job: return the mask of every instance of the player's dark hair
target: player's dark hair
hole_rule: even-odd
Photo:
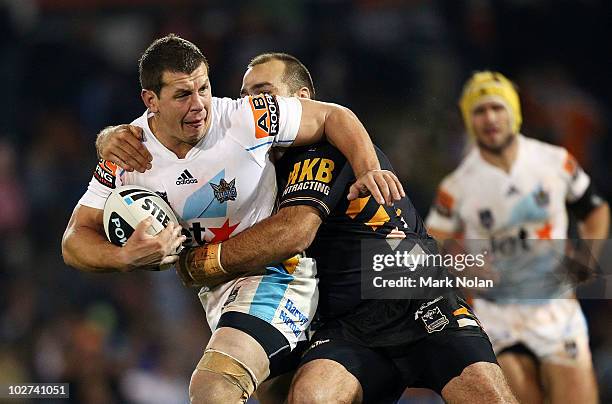
[[[174,34],[170,34],[154,41],[144,52],[139,61],[139,76],[142,89],[152,90],[159,96],[163,85],[162,76],[164,71],[190,74],[204,62],[208,72],[208,61],[196,45]]]
[[[282,78],[284,83],[287,84],[291,93],[296,93],[300,88],[305,87],[310,91],[311,98],[315,100],[315,91],[313,81],[307,68],[295,57],[286,53],[274,52],[269,53],[263,53],[253,58],[247,66],[250,67],[276,60],[282,61],[286,67]]]

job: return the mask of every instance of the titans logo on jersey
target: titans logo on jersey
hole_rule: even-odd
[[[222,179],[221,179],[218,185],[213,183],[210,184],[213,189],[215,198],[221,203],[231,200],[233,201],[236,200],[237,194],[235,183],[235,179],[232,179],[229,183]]]

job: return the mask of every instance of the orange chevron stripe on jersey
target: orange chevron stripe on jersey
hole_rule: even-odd
[[[378,209],[374,215],[365,224],[371,227],[375,231],[378,227],[382,226],[391,219],[390,218],[390,217],[382,205],[380,205]]]
[[[454,316],[465,315],[471,315],[471,313],[465,307],[461,307],[461,308],[454,311],[453,314]]]
[[[464,306],[460,306],[462,307],[453,312],[454,317],[459,317],[457,320],[459,327],[472,326],[483,328],[481,323],[479,319],[475,316],[473,312],[472,312]]]
[[[282,264],[286,271],[290,274],[292,274],[295,270],[299,262],[300,256],[301,255],[296,255],[284,261],[283,262]]]
[[[366,196],[368,197],[359,198],[355,199],[350,202],[348,207],[346,211],[346,214],[353,219],[365,208],[371,197],[372,196]]]

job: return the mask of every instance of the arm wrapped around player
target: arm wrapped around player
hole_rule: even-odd
[[[184,248],[180,255],[178,264],[176,267],[177,273],[186,287],[201,287],[205,286],[211,288],[215,287],[236,277],[237,273],[228,273],[221,264],[221,243],[209,244],[193,248]]]

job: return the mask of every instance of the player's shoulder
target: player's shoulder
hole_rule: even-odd
[[[247,96],[235,99],[227,97],[212,97],[213,108],[217,110],[219,114],[231,114],[236,111],[243,110],[252,112],[254,110],[263,109],[269,105],[276,103],[276,96],[268,94],[261,94],[253,96]]]
[[[541,162],[556,164],[563,163],[568,157],[568,151],[564,147],[545,142],[534,138],[526,137],[522,135],[518,135],[525,148],[530,159],[536,159]]]
[[[224,108],[230,110],[239,108],[244,105],[246,105],[246,97],[242,98],[238,98],[236,99],[228,97],[212,97],[212,102],[215,107]]]
[[[479,157],[477,154],[479,153],[477,148],[473,147],[471,151],[465,156],[457,167],[443,178],[440,184],[440,188],[451,193],[455,196],[459,196],[462,189],[465,189],[468,184],[478,180],[478,175],[480,172],[480,166],[481,162]]]
[[[298,153],[307,154],[315,155],[313,154],[330,155],[343,155],[335,146],[326,141],[321,142],[309,145],[295,147],[290,148]]]
[[[274,96],[267,94],[261,94],[256,96],[247,96],[239,99],[223,98],[217,98],[213,97],[213,112],[217,119],[223,127],[238,129],[246,133],[254,132],[255,138],[260,139],[278,134],[278,104]]]
[[[130,124],[130,125],[139,127],[144,129],[148,127],[148,122],[149,112],[147,109],[143,114],[134,119]]]
[[[220,120],[229,119],[235,112],[244,107],[244,99],[234,99],[227,97],[212,97],[212,109],[213,115],[216,115]]]
[[[534,138],[522,137],[523,144],[530,164],[535,165],[537,169],[561,175],[563,177],[569,176],[574,177],[580,168],[576,160],[566,148],[539,140]]]
[[[211,104],[212,120],[211,131],[215,134],[217,138],[223,138],[228,135],[247,147],[251,146],[252,140],[250,135],[254,132],[249,104],[246,98],[235,99],[226,97],[221,98],[213,97]]]
[[[462,186],[461,185],[461,177],[457,175],[457,169],[451,173],[445,176],[440,182],[438,188],[438,193],[443,193],[451,195],[455,198],[459,197],[461,193]]]
[[[281,160],[284,162],[294,162],[308,159],[312,161],[314,159],[322,159],[324,158],[334,160],[335,164],[339,164],[345,160],[345,158],[339,150],[329,143],[324,141],[316,144],[302,146],[290,147],[285,151]]]

